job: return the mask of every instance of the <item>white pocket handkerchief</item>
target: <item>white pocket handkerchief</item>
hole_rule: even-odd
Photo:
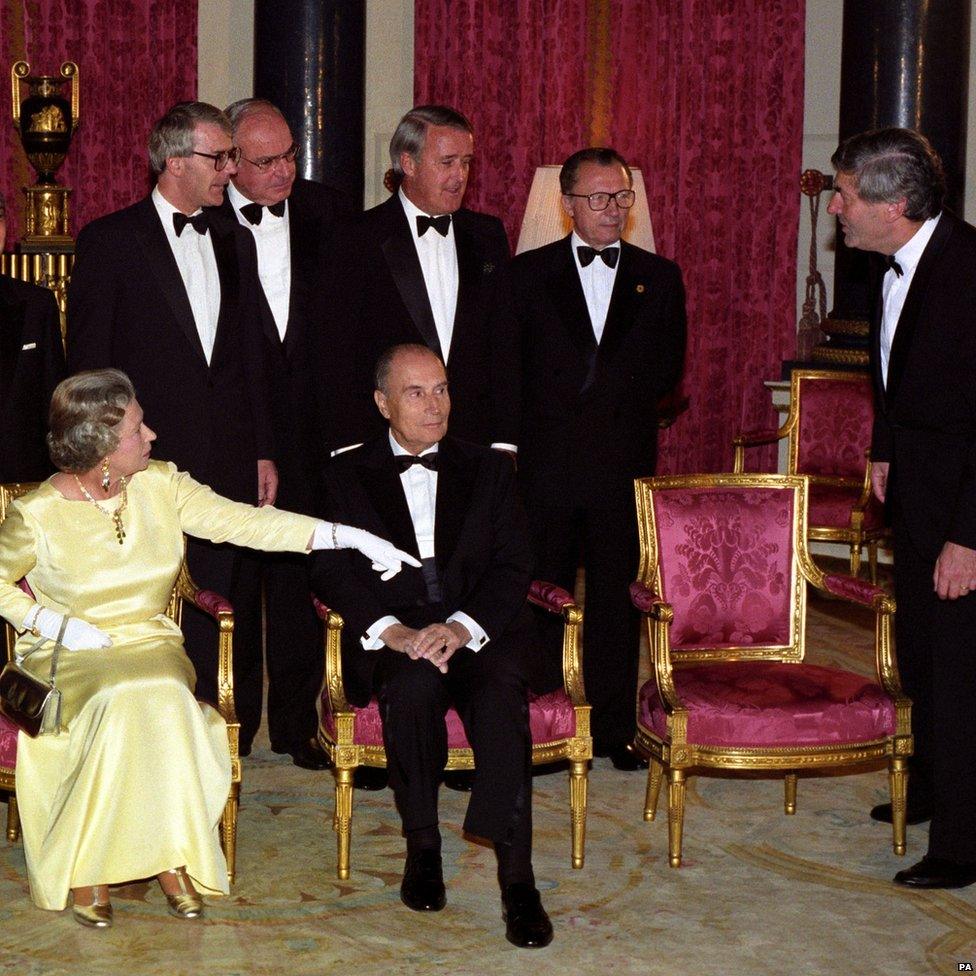
[[[36,349],[36,342],[33,342],[22,345],[22,351],[24,351]]]

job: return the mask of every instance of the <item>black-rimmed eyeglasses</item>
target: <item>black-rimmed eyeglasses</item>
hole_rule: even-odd
[[[290,163],[294,162],[300,150],[299,145],[293,144],[289,149],[284,152],[279,154],[261,157],[255,160],[242,156],[240,157],[245,161],[256,167],[260,172],[267,172],[279,161]]]
[[[614,193],[602,192],[596,192],[589,194],[578,194],[568,193],[563,196],[587,199],[591,210],[599,212],[607,209],[612,198],[619,209],[628,209],[632,207],[635,201],[636,193],[631,189],[623,189]]]
[[[230,160],[236,166],[241,158],[241,150],[237,147],[215,153],[208,153],[194,150],[192,154],[213,160],[215,171],[222,171]]]

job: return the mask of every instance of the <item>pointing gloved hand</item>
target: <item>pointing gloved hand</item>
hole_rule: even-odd
[[[83,649],[104,648],[112,646],[112,641],[108,634],[79,618],[68,617],[62,640],[63,646],[70,651]],[[63,615],[42,606],[36,614],[32,626],[42,636],[52,641],[57,640],[61,627]]]
[[[314,531],[311,546],[312,550],[354,548],[371,560],[372,568],[382,574],[380,579],[387,581],[400,572],[403,563],[419,568],[421,564],[414,556],[398,549],[386,540],[362,529],[337,523],[321,522]]]

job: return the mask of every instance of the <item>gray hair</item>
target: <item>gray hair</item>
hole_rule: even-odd
[[[440,363],[441,359],[436,353],[427,346],[419,343],[401,343],[389,347],[382,353],[377,362],[374,375],[375,389],[381,392],[385,395],[389,394],[388,383],[390,373],[398,357],[411,353],[430,356]]]
[[[202,102],[181,102],[171,107],[155,124],[150,134],[148,146],[150,165],[156,176],[165,171],[166,159],[173,157],[190,157],[194,152],[193,134],[197,124],[214,124],[230,135],[231,125],[226,115],[215,106]]]
[[[852,174],[859,197],[868,202],[894,203],[904,198],[906,202],[904,216],[910,220],[920,221],[937,216],[941,211],[946,191],[945,175],[940,158],[926,137],[913,130],[893,127],[856,134],[843,141],[830,159],[837,172]]]
[[[88,472],[117,448],[120,439],[117,427],[123,418],[126,407],[136,398],[134,388],[126,374],[116,369],[102,369],[78,373],[62,381],[53,391],[49,413],[49,430],[47,444],[52,462],[59,470],[71,473]]]
[[[260,98],[245,98],[236,101],[226,107],[224,113],[230,123],[232,137],[236,137],[239,126],[248,117],[255,114],[270,113],[277,116],[287,123],[287,121],[278,106],[268,100]]]
[[[435,105],[414,106],[399,122],[391,140],[389,150],[393,172],[399,180],[404,174],[400,161],[401,154],[405,152],[417,161],[425,143],[427,127],[431,125],[458,129],[473,135],[473,128],[469,120],[459,112],[447,106]]]

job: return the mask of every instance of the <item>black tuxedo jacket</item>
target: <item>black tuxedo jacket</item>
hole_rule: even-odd
[[[675,263],[623,242],[604,331],[597,346],[571,246],[571,235],[563,239],[517,256],[512,263],[512,278],[523,349],[522,427],[519,439],[519,474],[528,480],[577,476],[582,463],[590,483],[626,481],[655,472],[658,400],[674,387],[681,374],[686,336],[685,297],[680,271]]]
[[[448,436],[440,442],[435,525],[435,555],[443,593],[442,606],[431,608],[421,570],[406,565],[395,578],[384,583],[363,556],[352,550],[317,552],[313,557],[311,572],[313,589],[322,601],[340,613],[345,622],[343,651],[344,673],[357,703],[368,698],[369,681],[377,656],[363,649],[360,639],[372,624],[390,613],[408,626],[421,627],[463,610],[483,627],[492,643],[511,637],[526,626],[526,598],[531,578],[531,555],[525,521],[516,496],[514,468],[506,454]],[[372,531],[419,558],[417,543],[404,492],[386,432],[361,447],[338,456],[325,470],[325,493],[319,510],[324,517]]]
[[[872,334],[872,362],[876,399],[871,459],[891,462],[886,497],[920,553],[934,560],[947,540],[976,549],[976,229],[945,210],[917,266],[899,321],[890,353],[887,388],[882,381],[880,363],[881,287],[884,270],[879,261],[876,267],[876,300]]]
[[[391,345],[408,342],[424,344],[442,354],[417,252],[398,194],[338,229],[336,253],[328,277],[323,318],[328,328],[324,361],[330,365],[331,388],[325,411],[326,436],[331,448],[363,441],[385,429],[372,400],[374,367],[381,353]],[[508,271],[510,253],[504,230],[497,218],[461,208],[453,216],[459,278],[456,312],[447,366],[452,401],[451,430],[456,436],[485,445],[496,442],[517,443],[519,409],[518,344]]]
[[[214,225],[210,229],[220,277],[221,301],[215,344],[210,365],[206,361],[182,278],[151,197],[88,224],[78,237],[75,264],[68,296],[68,370],[116,367],[129,374],[149,425],[157,432],[154,455],[173,462],[225,496],[254,503],[257,496],[257,459],[274,457],[263,356],[261,352],[252,236],[241,227]]]
[[[259,307],[264,360],[270,395],[269,406],[280,479],[277,505],[306,512],[315,498],[311,488],[327,457],[315,407],[324,385],[331,381],[328,362],[317,361],[316,354],[320,349],[322,324],[317,296],[321,288],[322,267],[330,258],[336,221],[353,213],[352,203],[339,190],[313,181],[296,179],[288,203],[291,273],[288,323],[282,341],[259,280],[255,285]],[[227,195],[220,208],[207,208],[212,220],[230,228],[239,223]],[[254,268],[257,264],[256,248],[253,252]],[[254,249],[254,237],[248,233]]]
[[[59,310],[53,294],[49,289],[25,283],[6,276],[0,276],[0,483],[43,480],[53,469],[46,446],[45,436],[48,429],[48,408],[53,389],[65,376],[65,363],[60,328]]]

